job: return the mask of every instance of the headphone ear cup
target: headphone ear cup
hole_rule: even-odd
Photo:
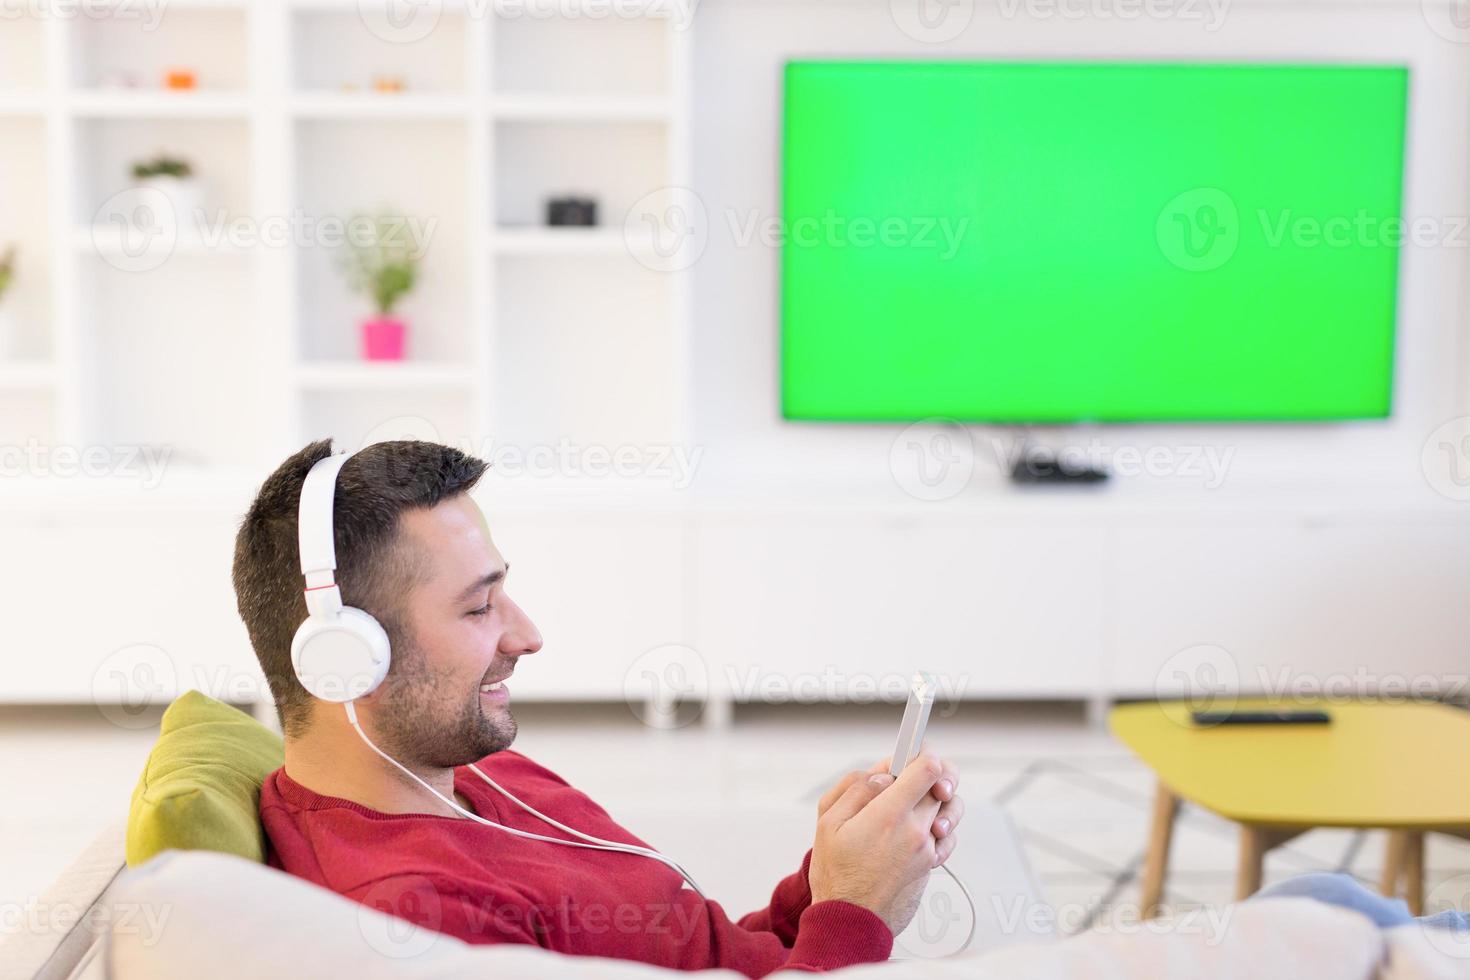
[[[343,607],[337,614],[329,617],[310,617],[303,622],[293,637],[291,655],[296,676],[304,688],[316,698],[335,703],[351,701],[375,691],[386,676],[391,662],[390,642],[382,626],[368,613],[353,607]]]

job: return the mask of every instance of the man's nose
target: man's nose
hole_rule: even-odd
[[[519,606],[515,606],[511,627],[502,635],[501,651],[504,655],[515,657],[538,652],[543,644],[542,637],[535,625]]]

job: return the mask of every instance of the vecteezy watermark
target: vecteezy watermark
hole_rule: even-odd
[[[62,20],[90,19],[97,20],[136,21],[142,31],[151,32],[158,28],[171,0],[0,0],[0,20],[15,20],[25,18],[51,18]]]
[[[691,647],[680,644],[664,644],[645,651],[632,661],[624,673],[623,686],[624,702],[639,720],[650,727],[664,729],[682,727],[694,721],[702,711],[710,692],[709,670],[703,657]],[[692,710],[680,712],[682,705],[690,705]]]
[[[1077,902],[1056,904],[1042,903],[1023,896],[1010,897],[990,895],[990,904],[994,922],[1005,936],[1032,935],[1038,938],[1060,935],[1074,935],[1080,932],[1126,936],[1145,935],[1179,935],[1196,937],[1204,946],[1216,946],[1225,940],[1235,909],[1234,905],[1216,906],[1197,906],[1170,916],[1149,918],[1139,903],[1095,903]]]
[[[154,726],[153,709],[166,705],[178,692],[178,671],[173,659],[165,650],[155,644],[139,643],[114,650],[99,662],[92,674],[92,699],[102,716],[117,727],[132,730],[141,730]]]
[[[181,211],[178,204],[158,188],[142,186],[124,189],[108,197],[94,214],[90,233],[94,248],[106,262],[123,272],[148,272],[163,266],[183,242],[209,250],[244,250],[261,248],[334,249],[345,247],[401,249],[409,260],[421,260],[427,253],[439,223],[439,218],[394,214],[313,214],[299,208],[283,214],[259,215],[232,213],[224,209],[193,208]]]
[[[105,934],[139,936],[141,945],[146,948],[156,945],[173,910],[173,903],[100,902],[84,904],[66,901],[49,902],[32,895],[27,901],[0,903],[0,938],[22,931],[33,935],[48,934],[60,938],[80,927],[93,935]]]
[[[726,236],[734,247],[853,249],[904,249],[924,252],[943,262],[953,260],[966,240],[973,219],[968,215],[916,214],[859,214],[828,208],[819,213],[790,216],[772,214],[758,209],[722,208],[713,221],[702,198],[687,187],[662,187],[642,196],[629,208],[624,220],[624,242],[629,253],[649,270],[678,273],[691,267],[701,258],[716,231]]]
[[[491,17],[504,21],[527,19],[591,20],[660,18],[669,20],[675,31],[687,30],[693,22],[698,0],[455,0],[450,9],[472,20],[485,20]],[[412,44],[426,39],[438,28],[445,12],[445,0],[356,0],[359,19],[373,36],[392,44]]]
[[[629,209],[624,220],[624,243],[630,254],[639,262],[652,271],[671,273],[688,269],[701,257],[709,241],[710,228],[708,214],[701,197],[687,187],[672,186],[660,188],[642,196]]]
[[[162,190],[150,187],[132,187],[115,193],[105,200],[94,213],[90,230],[93,247],[107,263],[124,272],[147,272],[161,267],[175,251],[179,237],[179,217],[172,201]]]
[[[941,261],[949,261],[957,253],[971,222],[970,216],[923,215],[915,216],[885,215],[848,215],[829,208],[819,215],[803,215],[789,220],[781,216],[765,215],[753,209],[741,213],[728,209],[724,216],[736,247],[745,248],[756,242],[768,248],[790,246],[798,248],[849,248],[860,250],[882,247],[933,251]]]
[[[468,437],[445,437],[431,420],[418,416],[396,416],[374,426],[360,443],[360,448],[377,443],[404,440],[417,440],[445,444],[489,463],[492,478],[592,480],[618,479],[644,481],[677,490],[688,489],[693,483],[704,456],[704,447],[672,443],[604,445],[578,443],[564,437],[553,444],[520,444]],[[382,476],[397,481],[410,479],[413,474],[388,471]]]
[[[999,0],[1000,15],[1007,20],[1022,16],[1038,20],[1055,19],[1092,22],[1116,20],[1123,21],[1151,20],[1156,21],[1199,22],[1207,33],[1218,31],[1224,24],[1232,0]]]
[[[960,36],[968,28],[974,17],[976,0],[889,0],[890,17],[901,32],[912,39],[922,43],[937,44],[948,42]]]
[[[118,648],[99,660],[91,675],[91,701],[105,719],[120,728],[139,731],[157,725],[157,713],[185,690],[198,690],[218,700],[234,704],[271,704],[273,696],[263,675],[252,670],[241,670],[230,664],[194,662],[183,666],[166,650],[157,644],[139,643]],[[335,680],[346,690],[351,690],[355,678],[349,676]]]
[[[679,444],[623,445],[616,446],[582,445],[563,439],[554,445],[547,444],[524,446],[501,443],[486,443],[480,456],[489,462],[492,472],[506,478],[529,477],[533,478],[604,479],[611,477],[627,479],[655,479],[677,490],[687,489],[691,485],[703,454],[703,447],[687,447]]]
[[[137,480],[144,489],[156,489],[162,481],[174,448],[168,445],[95,445],[81,446],[48,444],[32,438],[21,444],[0,444],[0,478],[29,477],[68,479],[79,477],[94,478],[104,477]]]
[[[997,464],[1010,471],[1029,455],[1074,470],[1089,469],[1100,470],[1124,478],[1138,477],[1169,478],[1198,482],[1204,489],[1218,489],[1225,481],[1236,452],[1235,446],[1193,445],[1110,446],[1094,435],[1084,444],[1069,444],[1056,449],[992,436],[989,442]]]
[[[443,920],[443,900],[431,880],[421,875],[399,875],[372,885],[359,901],[357,918],[359,932],[368,945],[378,954],[391,959],[407,959],[424,954],[438,941]]]
[[[908,926],[894,940],[894,950],[904,958],[925,959],[940,959],[959,953],[969,933],[972,913],[965,899],[963,890],[947,875],[932,873],[926,882],[923,895]],[[1036,935],[1038,940],[1049,937],[1049,932]],[[980,915],[978,908],[973,914]]]
[[[1413,674],[1380,671],[1361,665],[1325,673],[1302,673],[1288,665],[1272,667],[1262,664],[1255,667],[1252,688],[1270,700],[1305,700],[1327,705],[1352,703],[1367,700],[1383,703],[1404,703],[1444,699],[1457,701],[1470,691],[1470,674],[1423,673]]]
[[[1457,44],[1470,44],[1470,4],[1463,0],[1420,0],[1420,12],[1430,29],[1441,38]]]
[[[370,34],[391,44],[412,44],[429,37],[438,26],[444,11],[444,0],[357,0],[358,17]]]
[[[636,20],[651,18],[667,19],[675,30],[686,30],[692,26],[699,0],[470,0],[472,7],[491,8],[495,16],[502,20],[513,21],[522,18],[538,19],[585,20],[619,19]]]
[[[1436,884],[1424,897],[1423,910],[1424,917],[1418,923],[1428,944],[1441,953],[1457,959],[1470,959],[1470,932],[1460,924],[1436,920],[1436,916],[1445,917],[1448,912],[1462,923],[1466,911],[1470,909],[1470,874],[1458,874]]]
[[[1457,501],[1470,501],[1470,416],[1461,416],[1445,422],[1430,433],[1421,450],[1421,470],[1430,487],[1446,498]]]
[[[427,253],[439,222],[438,216],[425,218],[409,215],[384,214],[378,215],[357,214],[347,217],[336,215],[313,215],[297,208],[288,214],[260,217],[230,213],[220,208],[212,212],[201,209],[192,214],[192,226],[200,243],[207,248],[339,248],[345,246],[402,248],[410,260],[421,260]]]
[[[759,665],[738,666],[726,664],[724,670],[728,692],[738,701],[775,705],[788,704],[852,704],[903,703],[913,683],[913,672],[876,673],[846,670],[830,664],[817,671],[782,671]],[[935,698],[941,717],[948,717],[956,711],[971,681],[968,674],[953,675],[939,674],[935,678],[937,688]]]
[[[952,419],[931,418],[914,423],[901,431],[890,446],[888,466],[895,483],[910,496],[926,502],[936,502],[953,498],[968,486],[974,470],[975,458],[974,442],[969,429]]]
[[[1260,241],[1269,248],[1322,249],[1355,249],[1396,248],[1406,244],[1422,248],[1470,248],[1470,215],[1418,216],[1379,215],[1361,207],[1349,213],[1302,213],[1293,208],[1256,208],[1249,211],[1244,225],[1240,207],[1231,195],[1218,188],[1196,188],[1177,195],[1160,210],[1155,226],[1156,240],[1165,259],[1183,270],[1203,272],[1221,268],[1235,255],[1246,226],[1259,231]]]
[[[1219,644],[1198,644],[1178,651],[1166,659],[1155,676],[1154,697],[1161,701],[1184,700],[1192,711],[1228,710],[1236,705],[1240,689],[1239,666],[1234,656]]]
[[[1296,701],[1324,707],[1368,701],[1393,704],[1438,700],[1459,700],[1470,692],[1470,674],[1423,673],[1415,674],[1381,670],[1361,664],[1330,671],[1300,671],[1290,664],[1256,663],[1251,671],[1243,671],[1236,656],[1219,644],[1199,644],[1180,650],[1168,658],[1155,675],[1154,696],[1159,701],[1184,700],[1192,711],[1229,711],[1244,697],[1260,698],[1273,703]]]
[[[1275,210],[1259,209],[1256,214],[1265,243],[1272,248],[1287,244],[1299,248],[1396,248],[1406,243],[1419,247],[1470,248],[1470,216],[1418,216],[1411,218],[1375,215],[1362,208],[1349,215],[1325,215],[1301,214],[1289,208]]]
[[[1238,246],[1240,233],[1239,214],[1234,200],[1223,190],[1216,188],[1194,188],[1175,196],[1161,210],[1156,221],[1155,234],[1158,246],[1167,260],[1181,269],[1198,272],[1214,270],[1224,265],[1234,254]]]
[[[678,947],[684,947],[700,935],[705,913],[696,902],[611,902],[585,900],[565,894],[551,901],[521,900],[507,901],[495,895],[455,900],[457,934],[472,941],[526,941],[550,933],[560,940],[580,936],[658,936]],[[359,907],[359,930],[371,947],[388,958],[406,959],[429,951],[443,923],[443,901],[427,877],[409,876],[372,887]]]

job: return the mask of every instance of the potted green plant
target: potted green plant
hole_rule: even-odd
[[[0,357],[8,356],[15,350],[18,332],[14,319],[5,304],[5,297],[14,283],[15,275],[15,259],[17,250],[14,245],[9,245],[0,256]]]
[[[401,360],[404,356],[408,326],[394,311],[397,305],[414,287],[417,282],[421,255],[418,244],[408,230],[408,223],[401,217],[355,215],[349,226],[355,232],[349,236],[349,246],[344,258],[344,271],[352,288],[371,301],[375,313],[361,323],[362,355],[369,360]]]
[[[137,186],[156,190],[163,194],[173,209],[175,221],[184,226],[200,210],[202,193],[199,181],[191,164],[183,158],[160,152],[151,158],[137,161],[132,165],[132,176]]]

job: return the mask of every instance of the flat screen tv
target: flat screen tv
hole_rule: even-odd
[[[1343,420],[1386,417],[1391,405],[1399,246],[1415,229],[1401,217],[1408,74],[1406,67],[1368,65],[797,61],[785,69],[781,316],[782,414],[791,420],[904,421],[935,417],[1002,423]]]

